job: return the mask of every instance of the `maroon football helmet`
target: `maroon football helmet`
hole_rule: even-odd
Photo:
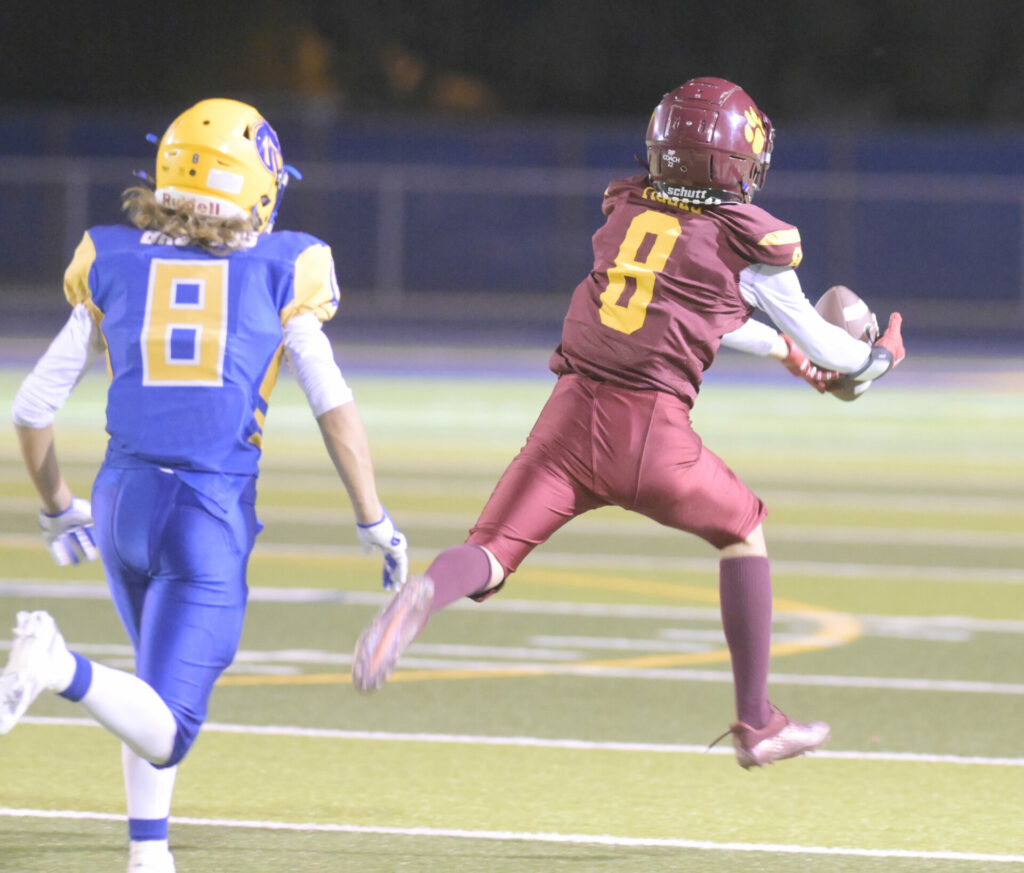
[[[770,121],[740,87],[723,79],[706,77],[692,79],[665,95],[652,114],[646,136],[648,165],[653,186],[665,197],[682,202],[709,205],[750,201],[755,193],[763,187],[774,142],[774,130]]]

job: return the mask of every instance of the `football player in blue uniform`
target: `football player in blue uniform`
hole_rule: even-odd
[[[122,741],[130,837],[129,871],[174,871],[166,833],[176,767],[190,748],[206,716],[209,693],[238,650],[247,594],[246,565],[260,527],[254,508],[264,417],[282,359],[290,365],[310,405],[352,505],[362,548],[383,552],[385,588],[397,589],[406,581],[407,545],[378,498],[366,431],[321,325],[336,312],[339,294],[330,248],[311,234],[272,231],[280,199],[293,168],[284,164],[276,133],[253,107],[233,100],[211,99],[195,104],[172,123],[158,144],[155,187],[131,187],[123,197],[130,225],[92,227],[85,233],[63,278],[72,316],[23,383],[14,401],[14,420],[27,470],[41,497],[40,527],[58,565],[101,557],[118,613],[135,649],[136,675],[112,669],[68,649],[52,617],[44,611],[19,613],[9,662],[0,678],[0,734],[9,731],[41,692],[50,690],[78,704]],[[89,501],[73,496],[61,473],[54,447],[52,420],[96,355],[105,352],[111,381],[107,401],[108,448]]]

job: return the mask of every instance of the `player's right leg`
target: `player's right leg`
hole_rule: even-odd
[[[377,615],[359,638],[354,651],[352,672],[354,685],[361,691],[375,690],[387,680],[400,656],[425,625],[430,615],[457,600],[467,596],[482,599],[500,588],[505,578],[505,570],[490,551],[480,546],[464,544],[447,548],[437,556],[423,575],[414,576]]]
[[[143,757],[159,765],[167,762],[173,751],[177,730],[175,718],[160,696],[148,683],[126,672],[107,667],[68,650],[53,618],[47,612],[20,612],[10,657],[0,682],[0,733],[11,729],[43,690],[53,692],[81,705],[95,719]],[[134,481],[127,488],[122,480],[126,472],[102,469],[93,492],[93,510],[96,523],[96,539],[115,598],[120,590],[122,618],[129,615],[129,632],[132,636],[132,617],[141,613],[146,576],[126,565],[121,558],[134,550],[145,554],[145,533],[129,541],[122,535],[115,545],[114,495],[136,491],[136,497],[147,491]],[[141,506],[120,512],[120,518],[144,530],[147,516],[137,511]],[[148,495],[152,506],[160,506],[159,496]]]
[[[169,848],[168,825],[177,767],[157,768],[138,756],[126,744],[122,749],[122,760],[126,799],[126,807],[129,818],[129,873],[174,873],[174,860]]]
[[[400,656],[424,626],[429,616],[434,593],[433,581],[429,575],[418,575],[413,577],[396,593],[358,638],[353,656],[352,669],[353,683],[358,690],[366,692],[377,689],[389,678]]]
[[[54,620],[48,613],[41,611],[23,611],[18,614],[8,661],[0,677],[0,734],[6,734],[13,728],[40,694],[45,691],[62,693],[71,685],[76,673],[76,659],[68,650]]]
[[[632,485],[628,468],[613,462],[637,441],[623,423],[632,421],[635,429],[646,420],[642,457],[637,465],[635,509],[666,525],[697,535],[720,550],[719,587],[722,621],[732,667],[737,717],[731,728],[738,761],[744,768],[799,755],[821,745],[828,736],[828,725],[814,721],[806,725],[789,719],[768,701],[768,677],[771,645],[772,593],[770,566],[761,529],[765,506],[723,461],[705,447],[691,427],[687,406],[669,395],[658,395],[652,404],[652,391],[638,397],[636,392],[607,389],[605,403],[598,407],[598,421],[611,435],[601,468],[613,471],[621,478],[613,484],[621,502],[627,501]]]
[[[0,735],[9,732],[43,691],[52,692],[81,705],[101,724],[149,760],[159,763],[166,761],[171,754],[177,729],[173,715],[157,694],[148,684],[125,672],[107,667],[68,650],[54,619],[45,611],[19,612],[8,662],[0,678]]]
[[[423,628],[431,614],[465,596],[480,600],[497,591],[534,547],[544,542],[560,527],[579,514],[603,504],[579,481],[591,479],[584,459],[590,456],[589,412],[592,396],[587,380],[562,377],[542,411],[524,447],[502,475],[465,544],[449,548],[437,556],[423,576],[412,578],[373,619],[357,642],[353,658],[353,682],[360,691],[373,691],[388,679],[402,653]]]

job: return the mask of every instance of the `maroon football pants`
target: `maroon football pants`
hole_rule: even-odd
[[[615,505],[641,513],[664,525],[697,535],[719,549],[744,540],[767,514],[764,505],[718,457],[707,449],[691,426],[688,406],[677,396],[657,391],[630,389],[572,374],[561,376],[522,449],[503,474],[466,542],[487,547],[509,573],[514,571],[529,552],[575,516],[602,506]]]

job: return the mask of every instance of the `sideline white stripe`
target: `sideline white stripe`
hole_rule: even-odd
[[[250,735],[357,741],[429,743],[440,744],[524,747],[592,751],[619,751],[647,753],[733,755],[732,748],[717,746],[709,749],[706,745],[581,740],[568,738],[550,738],[518,736],[497,736],[350,730],[269,725],[247,725],[210,722],[203,726],[203,732]],[[968,756],[915,753],[817,750],[812,757],[824,759],[989,766],[1024,767],[1024,758]],[[94,720],[62,717],[26,716],[20,723],[47,726],[100,727]]]
[[[673,838],[642,838],[610,835],[451,829],[427,827],[394,827],[351,825],[332,823],[302,823],[181,817],[172,816],[170,822],[175,825],[306,832],[364,834],[527,842],[606,846],[629,848],[666,848],[803,855],[820,855],[1011,863],[1024,863],[1024,855],[896,849],[868,849],[853,847],[804,846],[800,845],[719,842]],[[124,822],[125,816],[107,813],[69,810],[37,810],[0,807],[0,817],[87,820]]]

